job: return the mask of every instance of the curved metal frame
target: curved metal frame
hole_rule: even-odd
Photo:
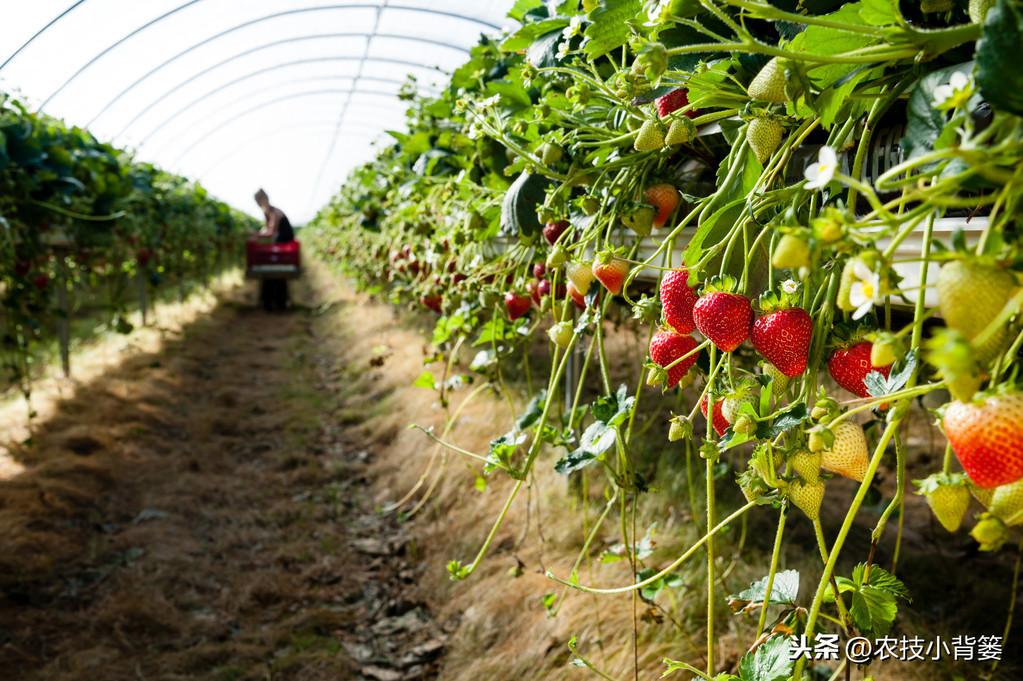
[[[265,101],[234,115],[218,124],[196,139],[179,153],[171,163],[175,166],[196,147],[210,137],[229,125],[271,106],[297,99],[315,96],[334,95],[346,95],[350,96],[355,93],[375,95],[392,99],[393,94],[352,88],[350,89],[324,89],[305,92],[295,93]]]
[[[64,10],[38,30],[27,40],[6,58],[0,65],[0,72],[9,64],[25,49],[38,38],[87,0],[78,0]]]
[[[454,50],[465,53],[470,51],[463,47],[442,41],[396,34],[340,33],[324,33],[280,39],[238,54],[232,60],[241,56],[280,45],[303,42],[309,40],[323,40],[333,38],[389,38],[429,44]],[[215,38],[210,38],[179,52],[169,59],[150,70],[103,105],[86,125],[87,128],[93,124],[111,108],[126,95],[168,65],[183,56],[202,46],[212,42]],[[226,35],[230,32],[225,32],[218,35]]]
[[[353,61],[359,58],[353,57],[340,56],[335,57],[311,58],[276,64],[253,71],[218,86],[193,99],[166,117],[144,136],[142,140],[149,140],[186,111],[227,89],[237,84],[262,75],[286,68],[316,63],[326,63],[344,61]],[[363,76],[360,80],[398,85],[402,85],[405,81],[388,78],[367,77]],[[137,119],[137,117],[118,132],[116,136],[119,137],[125,133]],[[349,78],[355,80],[355,75],[340,75],[336,78]],[[426,92],[436,92],[432,88],[425,87],[421,89]]]
[[[312,34],[304,36],[296,36],[269,42],[242,51],[204,68],[176,84],[161,94],[144,107],[123,126],[119,134],[123,134],[127,130],[143,116],[163,101],[185,86],[222,67],[256,53],[284,45],[307,41],[349,37],[363,37],[369,34],[329,33],[325,34]],[[427,66],[407,60],[396,60],[381,58],[366,58],[354,55],[346,57],[338,56],[334,58],[338,61],[369,61],[391,63],[409,67],[430,70]],[[85,126],[89,128],[102,112],[92,118]]]
[[[257,99],[264,95],[268,95],[274,92],[279,92],[282,85],[288,85],[304,83],[314,83],[333,82],[342,87],[353,87],[357,84],[354,76],[318,76],[311,78],[294,80],[284,84],[279,84],[251,91],[234,99],[225,107],[218,107],[216,112],[220,113],[226,110],[228,106]],[[182,112],[198,100],[193,100],[167,118],[158,126],[149,131],[139,143],[143,144],[151,140],[162,132],[169,126],[177,121]],[[387,83],[401,83],[401,81],[390,79],[362,78],[363,81],[373,81]],[[384,92],[368,90],[369,94],[378,94],[384,96]],[[336,82],[342,80],[351,82],[343,85]],[[396,93],[386,93],[391,97]]]
[[[496,30],[500,27],[478,18],[466,16],[458,13],[419,7],[392,5],[382,4],[359,4],[331,5],[295,8],[250,21],[214,36],[209,40],[214,40],[242,27],[287,16],[308,12],[350,9],[373,9],[379,11],[390,9],[417,12],[439,16],[447,16],[474,23]],[[98,61],[125,42],[153,26],[203,0],[188,0],[188,1],[143,24],[102,50],[80,67],[40,104],[40,110],[44,108],[76,79]],[[59,18],[49,24],[56,23]]]

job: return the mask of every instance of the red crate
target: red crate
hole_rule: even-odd
[[[246,277],[253,279],[287,279],[296,278],[301,275],[301,251],[300,242],[296,241],[285,243],[271,243],[251,240],[246,243]]]

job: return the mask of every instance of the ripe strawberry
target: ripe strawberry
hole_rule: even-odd
[[[649,353],[653,362],[663,368],[667,367],[680,358],[692,352],[699,345],[692,336],[679,334],[669,330],[659,330],[651,339],[649,346]],[[671,367],[668,372],[666,388],[674,388],[696,362],[699,353],[693,353],[692,355]]]
[[[568,347],[572,339],[574,332],[573,327],[571,322],[565,321],[553,325],[548,331],[548,335],[550,339],[554,344],[563,349]]]
[[[724,352],[732,352],[748,337],[753,318],[753,312],[749,299],[742,295],[720,291],[712,291],[699,298],[693,307],[693,318],[698,330],[719,349]]]
[[[32,283],[38,290],[43,291],[47,289],[49,285],[50,281],[50,276],[46,273],[39,273],[32,278]]]
[[[928,504],[935,516],[944,528],[950,532],[956,532],[960,527],[970,503],[970,494],[966,479],[962,474],[952,474],[936,473],[923,480],[913,481],[918,489],[918,493],[924,495]]]
[[[572,300],[576,307],[582,310],[586,308],[586,303],[584,294],[577,289],[574,283],[570,281],[567,285],[566,292]]]
[[[532,270],[535,278],[540,279],[544,279],[546,272],[546,265],[542,262],[538,262],[540,263],[535,263]]]
[[[891,366],[875,368],[871,363],[872,342],[868,341],[861,341],[847,348],[836,349],[828,362],[829,373],[840,386],[860,397],[870,397],[869,393],[863,379],[872,371],[878,371],[887,378],[891,370]]]
[[[665,138],[665,132],[664,127],[659,121],[647,120],[640,127],[634,143],[635,150],[641,152],[657,151],[664,146]]]
[[[625,279],[629,272],[629,263],[622,258],[612,257],[605,262],[599,258],[594,264],[592,271],[594,276],[611,294],[616,295],[620,294],[624,285]]]
[[[529,296],[519,294],[509,291],[503,296],[508,318],[513,321],[521,317],[527,313],[531,306],[531,300]]]
[[[679,202],[679,194],[677,189],[673,185],[666,183],[660,183],[647,188],[644,194],[647,203],[652,204],[656,209],[656,213],[652,220],[653,227],[663,227],[678,206]]]
[[[754,348],[766,359],[786,376],[790,378],[797,376],[805,371],[808,359],[813,327],[813,323],[807,312],[800,308],[788,308],[768,313],[758,318],[752,326],[751,339]]]
[[[420,298],[420,303],[437,314],[442,314],[442,298],[440,295],[432,294],[430,295],[425,295]]]
[[[724,435],[730,425],[723,415],[723,402],[719,397],[714,403],[713,427],[715,431],[719,436]],[[701,413],[707,418],[707,408],[708,398],[704,396],[700,404]]]
[[[776,245],[772,255],[772,266],[777,269],[798,269],[810,266],[810,247],[806,240],[792,234],[783,234]]]
[[[798,508],[811,520],[819,520],[819,514],[825,491],[825,484],[819,480],[814,483],[804,483],[800,481],[793,481],[788,487],[787,494],[791,502]]]
[[[686,89],[678,88],[656,99],[655,104],[660,118],[663,118],[685,106],[689,103]],[[694,110],[688,110],[684,115],[690,118],[696,117],[699,113]]]
[[[549,244],[554,245],[571,224],[568,221],[560,220],[558,221],[548,221],[544,226],[542,232],[544,237]]]
[[[798,475],[804,483],[812,484],[818,482],[822,465],[822,454],[819,452],[814,453],[807,450],[801,450],[789,457],[788,461],[789,467],[789,471]]]
[[[994,320],[1017,289],[1016,277],[1006,271],[977,261],[957,260],[945,264],[940,270],[936,284],[941,314],[949,328],[959,331],[971,342]],[[986,362],[996,355],[1007,339],[1008,329],[1004,325],[981,346],[976,348],[979,361]]]
[[[526,292],[536,305],[541,305],[541,296],[537,282],[532,280],[527,282],[525,286]]]
[[[763,165],[780,145],[784,132],[784,126],[776,119],[764,116],[760,116],[750,121],[746,129],[746,139],[758,161]]]
[[[787,102],[788,98],[785,92],[786,80],[784,65],[779,58],[775,57],[766,64],[750,83],[748,93],[752,99],[779,104]]]
[[[570,283],[574,285],[576,289],[581,295],[585,296],[588,292],[593,280],[594,275],[590,265],[585,263],[576,261],[568,264],[566,268],[566,273]]]
[[[976,485],[983,488],[994,487],[1014,482],[1023,476],[1023,393],[1013,391],[966,403],[953,401],[947,408],[943,420],[944,430],[952,447],[964,469]]]
[[[862,481],[869,463],[866,437],[860,425],[847,421],[843,421],[832,429],[834,440],[831,447],[823,450],[821,464],[824,469],[842,476],[858,481]]]
[[[698,298],[695,292],[688,284],[688,273],[686,269],[680,268],[666,273],[662,279],[659,290],[659,295],[666,323],[679,333],[690,334],[696,327],[693,318],[693,308]]]

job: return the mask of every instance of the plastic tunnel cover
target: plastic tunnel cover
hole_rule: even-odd
[[[262,185],[297,224],[306,221],[332,196],[351,168],[369,159],[385,130],[404,128],[404,104],[396,96],[405,79],[412,74],[423,94],[444,86],[451,71],[463,62],[482,33],[492,33],[509,26],[506,14],[514,0],[261,0],[35,0],[8,11],[0,25],[0,89],[72,124],[86,126],[100,138],[137,151],[138,157],[202,182],[214,195],[256,215],[251,193]]]

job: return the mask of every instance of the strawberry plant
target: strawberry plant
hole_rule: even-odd
[[[758,0],[521,2],[511,11],[518,29],[482,40],[439,97],[411,101],[407,130],[350,178],[316,220],[318,249],[363,287],[387,293],[395,303],[436,300],[436,351],[451,366],[470,345],[487,354],[470,365],[501,391],[518,365],[536,399],[484,456],[438,441],[488,474],[514,479],[500,515],[481,529],[477,553],[448,567],[453,579],[467,579],[480,567],[529,475],[555,472],[602,484],[611,503],[590,532],[616,531],[634,580],[616,587],[595,586],[576,573],[548,575],[557,586],[596,595],[660,595],[679,570],[703,571],[706,647],[700,659],[667,663],[704,679],[810,679],[805,656],[788,665],[778,657],[801,634],[885,634],[913,588],[896,578],[911,468],[939,523],[952,532],[970,521],[969,503],[983,511],[972,532],[986,551],[1019,539],[1023,441],[1019,436],[1018,360],[1023,346],[1020,228],[1023,84],[1009,56],[1023,31],[1023,9],[1018,2],[950,3],[940,11],[906,2],[769,3]],[[646,564],[631,517],[650,485],[640,473],[653,426],[661,426],[664,460],[684,461],[692,518],[703,536],[660,570]],[[726,670],[719,655],[721,552],[736,548],[725,529],[750,513],[776,518],[777,537],[765,579],[740,609],[760,618],[744,655]],[[811,527],[820,564],[806,604],[774,597],[787,513]],[[604,340],[612,327],[626,323],[648,340],[624,377]],[[943,457],[910,459],[922,420],[949,444]],[[853,533],[866,534],[870,549],[848,578],[836,573]],[[549,371],[537,379],[528,361],[538,334],[548,334]],[[877,523],[864,531],[861,511],[869,497],[881,500]],[[884,539],[895,545],[891,571],[875,564]],[[526,285],[539,293],[537,261],[549,288],[529,302]],[[784,605],[777,627],[766,628],[768,610]],[[894,472],[894,490],[877,485],[884,470]],[[659,423],[650,420],[666,400],[672,414]],[[576,568],[593,554],[589,540],[581,548]],[[702,460],[703,491],[698,494],[696,452]],[[581,666],[604,673],[573,647]],[[409,253],[388,256],[395,244],[409,244]],[[463,279],[438,270],[448,260]],[[556,595],[544,601],[553,614],[560,603]]]

